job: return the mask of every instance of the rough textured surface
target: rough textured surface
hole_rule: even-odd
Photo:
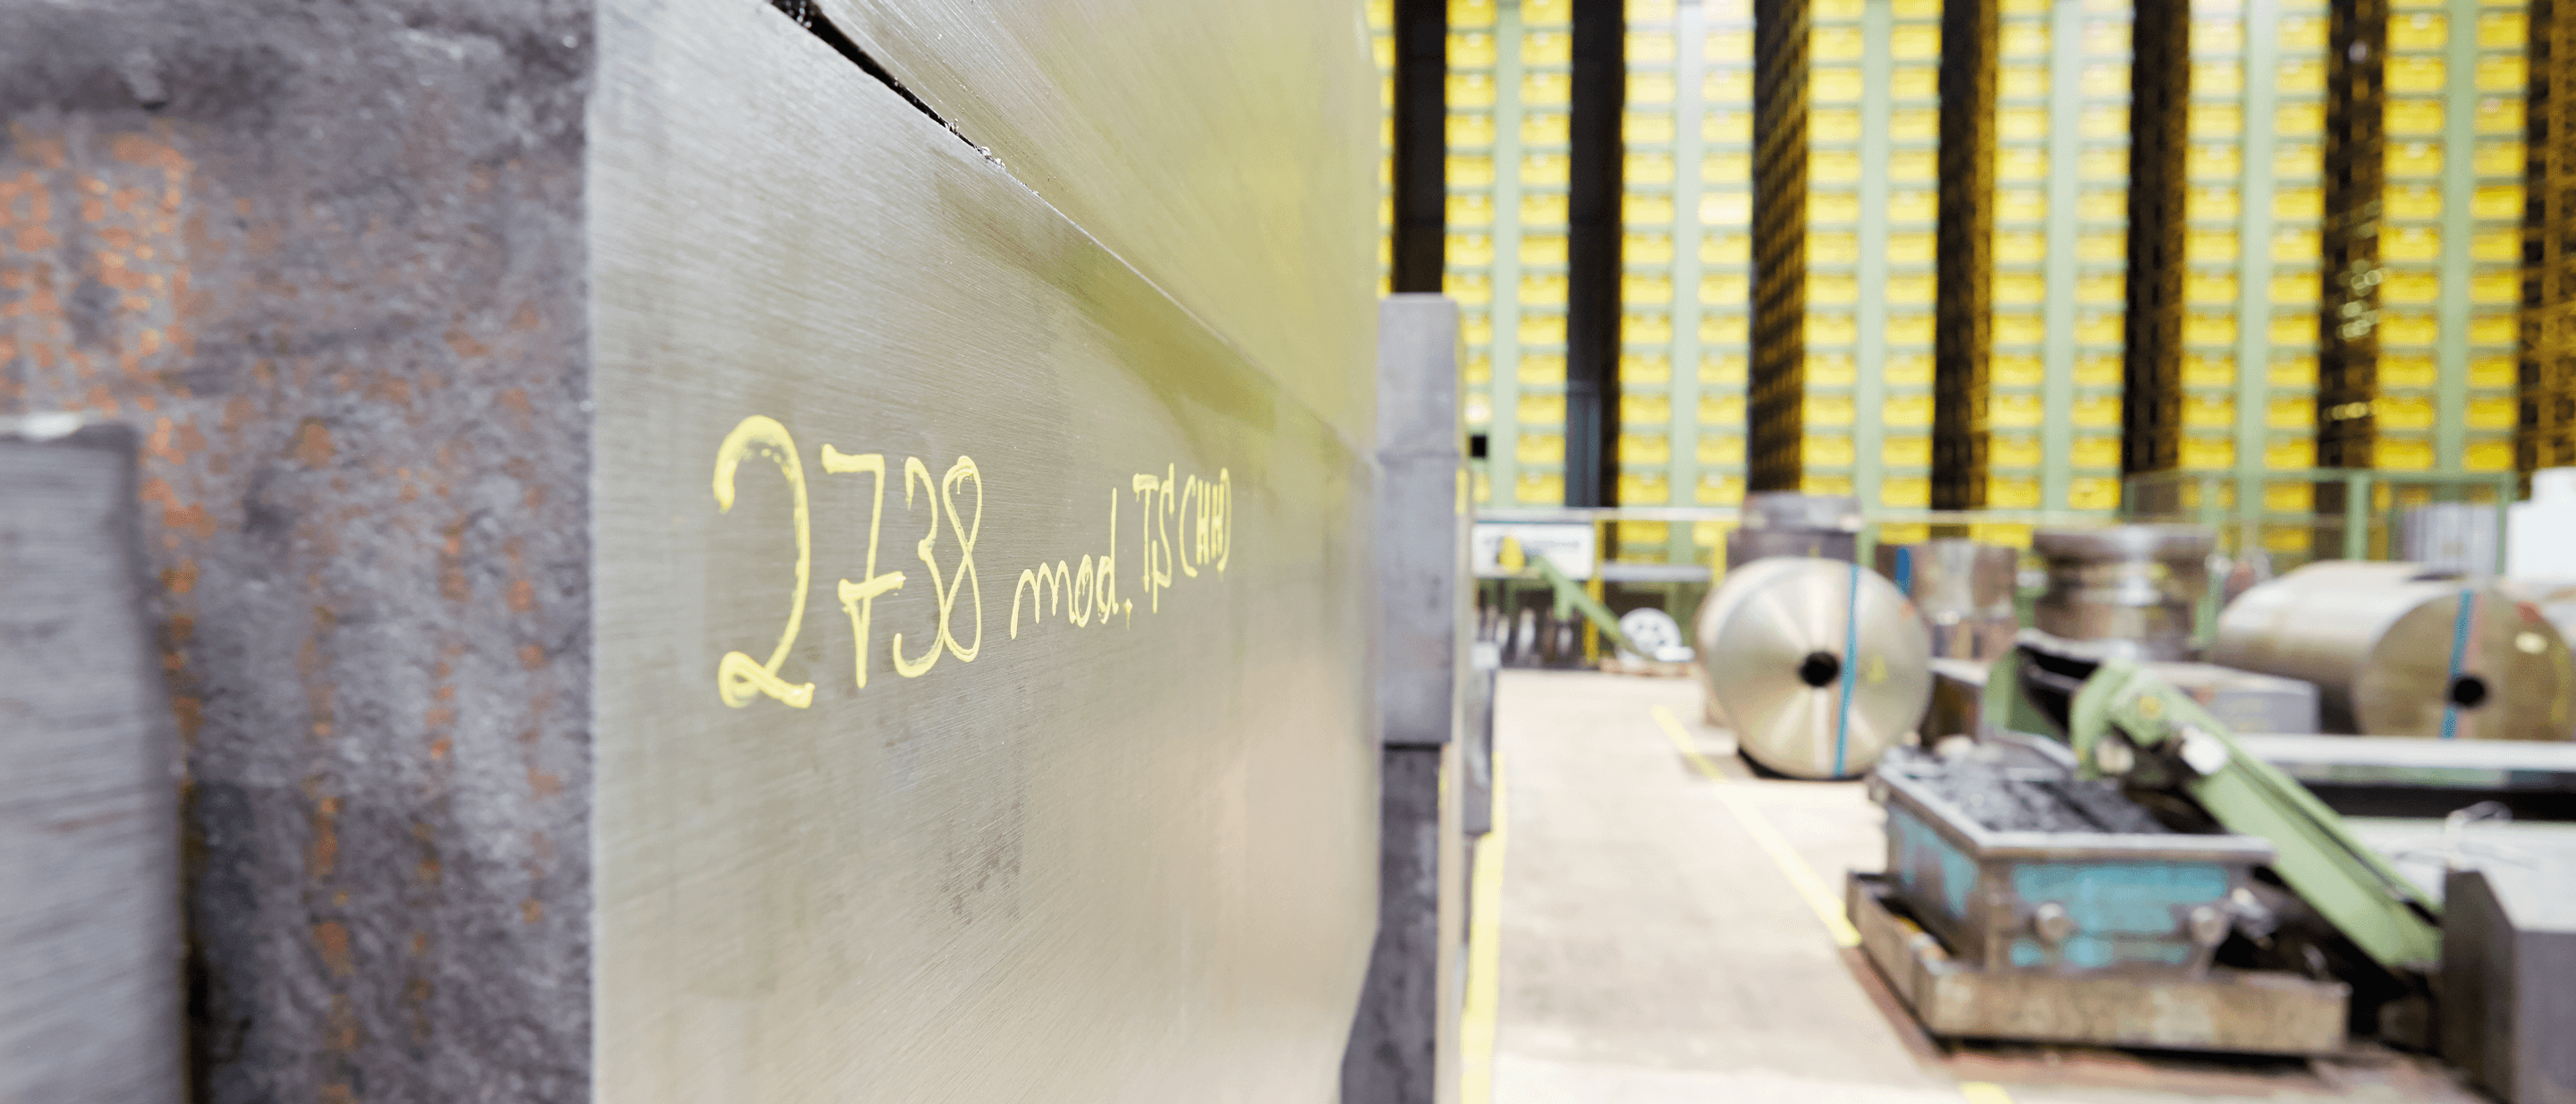
[[[586,4],[482,2],[319,7],[273,0],[207,5],[138,2],[0,6],[0,415],[67,408],[134,425],[143,441],[139,491],[154,591],[148,599],[189,771],[184,785],[196,1076],[202,1101],[580,1100],[588,1090],[589,458],[582,123],[592,45]]]
[[[1379,680],[1381,739],[1389,746],[1437,746],[1451,742],[1461,723],[1474,602],[1467,546],[1465,467],[1464,425],[1459,396],[1459,315],[1457,305],[1443,295],[1411,294],[1390,298],[1379,310],[1377,457],[1380,473],[1376,526],[1378,619],[1373,639]]]
[[[2140,834],[2161,834],[2170,832],[2141,807],[2121,796],[2116,783],[2110,781],[2033,778],[1970,758],[1945,759],[1938,767],[1909,775],[1990,831]]]
[[[176,964],[181,943],[173,789],[178,754],[140,601],[132,433],[121,426],[100,426],[42,441],[17,436],[0,420],[0,1101],[57,1104],[178,1104],[184,1097],[180,992]]]
[[[1448,1023],[1455,1006],[1450,983],[1458,949],[1445,936],[1443,860],[1452,826],[1443,816],[1441,769],[1451,754],[1446,747],[1389,747],[1383,752],[1378,918],[1375,946],[1342,1068],[1340,1100],[1345,1104],[1430,1104],[1439,1098]]]

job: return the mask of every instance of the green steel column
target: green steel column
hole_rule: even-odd
[[[1702,122],[1707,110],[1704,85],[1707,25],[1704,4],[1679,4],[1676,14],[1674,186],[1672,341],[1670,388],[1671,407],[1669,505],[1687,504],[1695,494],[1700,472],[1697,449],[1702,428],[1698,420],[1702,347],[1699,329],[1704,310],[1699,293],[1702,274],[1700,204],[1706,146]],[[1667,562],[1690,563],[1696,558],[1690,523],[1676,521],[1668,529]]]
[[[1891,143],[1893,14],[1891,0],[1867,0],[1862,15],[1863,38],[1859,202],[1855,364],[1852,487],[1865,506],[1876,507],[1881,501],[1883,420],[1888,313],[1887,297]]]
[[[2046,253],[2042,271],[2046,289],[2044,324],[2041,445],[2041,506],[2051,510],[2065,509],[2071,476],[2072,416],[2075,365],[2077,286],[2076,252],[2080,196],[2082,84],[2085,45],[2083,0],[2057,0],[2051,20],[2051,56],[2047,190]]]
[[[1521,279],[1520,248],[1520,144],[1521,30],[1518,3],[1500,5],[1494,31],[1496,44],[1494,124],[1493,244],[1490,359],[1492,418],[1488,432],[1487,458],[1493,505],[1506,507],[1522,505],[1515,496],[1520,471],[1517,458],[1519,381],[1518,294]]]
[[[2239,243],[2239,339],[2236,360],[2235,440],[2236,494],[2241,516],[2256,516],[2264,500],[2272,302],[2270,290],[2273,268],[2271,241],[2274,230],[2276,119],[2280,0],[2246,0],[2243,36],[2244,83]]]
[[[2473,265],[2471,250],[2473,238],[2471,200],[2476,188],[2474,154],[2477,136],[2478,0],[2448,0],[2445,66],[2441,239],[2434,444],[2436,469],[2459,470],[2464,458],[2468,387],[2469,335]]]

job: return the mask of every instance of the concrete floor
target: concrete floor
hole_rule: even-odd
[[[1736,1104],[2004,1104],[2141,1104],[2175,1101],[2477,1102],[2435,1065],[2377,1052],[2331,1061],[2205,1061],[2076,1048],[1941,1047],[1921,1034],[1858,951],[1844,948],[1792,879],[1800,865],[1837,896],[1847,870],[1878,870],[1884,857],[1879,815],[1858,784],[1755,780],[1743,767],[1726,732],[1702,724],[1697,683],[1688,679],[1510,670],[1500,680],[1497,739],[1507,819],[1497,924],[1500,961],[1492,1091],[1494,1104],[1659,1104],[1685,1101]],[[1755,837],[1767,824],[1796,859],[1784,862]],[[1726,778],[1707,778],[1682,745]]]

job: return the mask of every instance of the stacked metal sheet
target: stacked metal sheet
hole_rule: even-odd
[[[1741,511],[1742,524],[1727,535],[1727,564],[1731,570],[1770,557],[1814,557],[1856,562],[1858,534],[1863,525],[1858,499],[1850,496],[1812,495],[1794,492],[1765,492],[1747,495]]]
[[[2035,628],[2071,640],[2123,642],[2121,650],[2138,659],[2169,660],[2189,658],[2193,609],[2208,590],[2208,559],[2216,540],[2204,527],[2179,525],[2130,525],[2099,529],[2042,531],[2034,536],[2031,549],[2048,562],[2048,589],[2034,609]]]
[[[1880,544],[1876,550],[1876,567],[1919,607],[1930,629],[1934,656],[1959,659],[1989,659],[2010,649],[2019,626],[2015,603],[2018,557],[2011,547],[1955,538],[1944,538],[1909,544]]]

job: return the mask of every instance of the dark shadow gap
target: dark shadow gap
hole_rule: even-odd
[[[891,74],[888,70],[854,42],[824,14],[815,0],[770,0],[771,5],[868,75],[893,91],[913,107],[971,147],[982,149]]]

